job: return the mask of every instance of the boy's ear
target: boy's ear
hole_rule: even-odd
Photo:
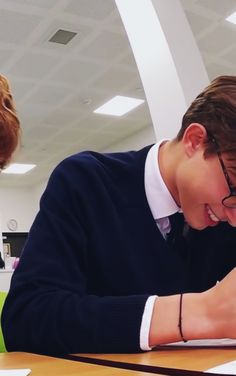
[[[199,123],[191,123],[187,128],[184,133],[182,140],[183,144],[186,154],[190,157],[197,151],[200,149],[204,149],[205,148],[204,144],[207,139],[207,133],[205,127],[203,126]]]

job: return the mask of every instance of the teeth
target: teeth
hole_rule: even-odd
[[[216,215],[213,213],[209,207],[207,207],[207,210],[208,214],[212,221],[217,222],[221,221],[220,220],[217,216],[216,218]]]

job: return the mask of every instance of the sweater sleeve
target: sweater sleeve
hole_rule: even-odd
[[[93,254],[89,248],[89,226],[86,211],[89,204],[78,192],[77,187],[81,185],[74,182],[78,177],[75,166],[68,160],[56,168],[41,199],[39,212],[32,226],[19,264],[13,276],[10,290],[2,314],[2,327],[7,351],[25,351],[53,355],[83,352],[133,352],[140,351],[139,339],[141,322],[144,308],[148,295],[142,294],[127,295],[123,296],[96,294],[90,292],[90,264],[96,261],[90,259]],[[86,192],[86,187],[82,186],[81,192]]]

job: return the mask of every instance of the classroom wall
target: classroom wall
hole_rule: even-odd
[[[2,232],[9,232],[7,225],[8,220],[12,218],[17,219],[18,225],[17,232],[28,232],[31,225],[33,219],[36,213],[36,204],[32,188],[0,188],[0,207],[2,226]]]

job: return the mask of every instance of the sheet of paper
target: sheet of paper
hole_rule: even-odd
[[[198,347],[196,346],[205,347],[219,347],[226,346],[224,347],[231,346],[235,346],[236,348],[236,340],[234,339],[225,338],[223,339],[215,339],[197,340],[191,340],[185,343],[183,342],[177,342],[165,345],[168,346],[187,346],[185,347],[191,346]]]
[[[207,370],[206,373],[209,372],[219,374],[228,374],[236,375],[236,361],[232,361],[230,362],[229,362]]]
[[[8,369],[4,370],[0,370],[0,376],[26,376],[30,374],[31,372],[31,370],[29,369]]]

